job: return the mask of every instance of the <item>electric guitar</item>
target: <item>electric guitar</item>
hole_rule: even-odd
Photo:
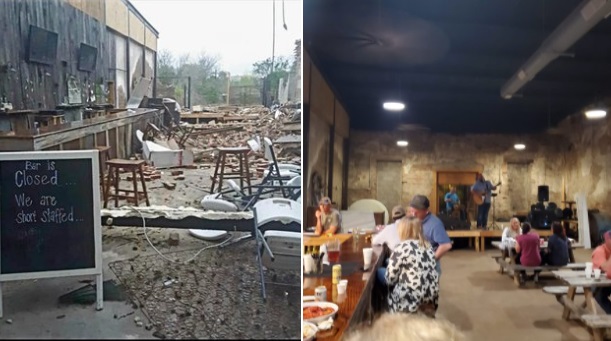
[[[474,203],[478,206],[482,205],[484,203],[485,197],[485,191],[483,192],[472,191],[474,190],[471,191]],[[501,182],[499,182],[495,185],[492,186],[495,187],[502,185],[501,184]]]

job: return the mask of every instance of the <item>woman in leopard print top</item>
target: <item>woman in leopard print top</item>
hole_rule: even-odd
[[[397,221],[397,231],[402,242],[396,246],[391,255],[386,274],[386,279],[389,286],[388,302],[391,312],[416,313],[423,304],[433,305],[436,312],[438,306],[439,286],[439,276],[435,268],[436,264],[432,247],[424,238],[422,231],[422,224],[417,218],[407,217]]]

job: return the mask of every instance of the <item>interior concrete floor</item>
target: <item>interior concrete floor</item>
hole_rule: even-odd
[[[498,341],[533,340],[556,340],[561,341],[590,340],[591,336],[583,325],[577,321],[566,321],[562,319],[562,308],[554,296],[543,293],[542,288],[547,285],[562,285],[560,281],[553,278],[552,273],[542,273],[538,287],[531,281],[522,288],[518,288],[510,277],[498,272],[498,266],[491,256],[501,252],[488,245],[485,253],[479,253],[466,249],[452,251],[443,257],[442,262],[441,289],[438,316],[452,322],[466,333],[467,340],[479,341],[494,340]],[[574,251],[576,262],[587,262],[590,258],[591,250],[578,249]],[[579,303],[583,302],[583,296],[576,296]]]

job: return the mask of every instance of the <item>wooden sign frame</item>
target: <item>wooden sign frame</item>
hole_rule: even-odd
[[[102,247],[101,209],[100,200],[99,153],[97,150],[83,150],[81,151],[50,151],[28,152],[14,152],[0,153],[0,164],[4,161],[49,160],[57,160],[86,159],[91,160],[92,172],[92,196],[93,210],[95,266],[94,268],[68,270],[47,271],[23,273],[8,274],[2,275],[0,272],[0,319],[3,315],[2,288],[2,282],[21,280],[26,280],[91,275],[96,277],[96,310],[103,310],[103,270]]]

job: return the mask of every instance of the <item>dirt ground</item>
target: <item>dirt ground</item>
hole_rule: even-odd
[[[117,260],[109,264],[111,270],[125,287],[130,298],[137,303],[149,319],[154,337],[175,339],[194,338],[300,338],[300,270],[276,272],[267,269],[265,273],[268,299],[264,301],[261,294],[261,283],[256,256],[255,241],[249,241],[223,248],[211,248],[200,253],[194,261],[188,264],[183,263],[206,246],[211,246],[219,242],[205,242],[190,236],[187,230],[147,228],[147,234],[152,243],[166,257],[177,261],[169,262],[156,253],[146,239],[143,228],[138,227],[103,227],[104,249],[118,254]],[[199,208],[202,197],[209,194],[211,166],[195,169],[179,168],[183,171],[184,180],[176,180],[169,170],[159,170],[161,178],[146,183],[151,205],[163,205],[173,207],[190,206]],[[168,239],[171,232],[179,232],[180,246],[169,246]],[[170,190],[163,186],[164,181],[176,183],[176,189]],[[132,258],[120,257],[126,253],[132,253]],[[119,207],[128,203],[120,200]],[[109,209],[115,205],[109,202]],[[242,235],[233,233],[235,238]]]

